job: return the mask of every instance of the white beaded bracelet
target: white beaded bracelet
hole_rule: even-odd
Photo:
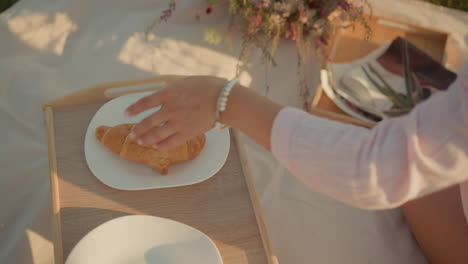
[[[226,126],[220,122],[221,114],[222,112],[226,110],[227,103],[228,97],[232,89],[238,82],[238,78],[235,78],[230,81],[226,83],[226,84],[222,89],[218,97],[216,113],[216,119],[215,128],[220,131],[226,128]]]

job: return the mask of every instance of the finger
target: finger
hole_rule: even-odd
[[[152,146],[156,148],[158,148],[158,144],[162,141],[169,137],[177,132],[176,127],[173,123],[169,122],[164,125],[158,127],[154,127],[145,134],[141,136],[138,140],[138,143],[141,145]]]
[[[180,133],[175,133],[177,134],[174,134],[162,141],[158,143],[157,147],[158,149],[167,150],[172,149],[184,143],[187,139],[184,135]]]
[[[134,139],[136,139],[140,137],[148,132],[154,127],[158,127],[165,122],[166,122],[170,119],[170,115],[168,111],[164,107],[159,111],[155,113],[144,119],[139,123],[135,125],[136,126],[132,129],[132,133],[129,135]]]
[[[142,98],[135,103],[131,105],[126,109],[125,114],[128,116],[132,116],[160,105],[163,104],[167,94],[167,90],[166,89],[159,92],[157,92]]]

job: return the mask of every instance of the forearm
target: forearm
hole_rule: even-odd
[[[283,106],[272,101],[265,97],[258,94],[253,90],[240,85],[236,85],[229,96],[229,98],[226,110],[221,114],[221,122],[242,132],[259,144],[269,150],[271,149],[271,143],[270,142],[272,126],[276,116]]]
[[[468,180],[468,162],[466,155],[468,148],[468,139],[466,131],[468,124],[468,105],[466,101],[468,94],[468,80],[464,83],[460,80],[457,85],[452,86],[447,93],[435,95],[428,101],[417,106],[409,115],[381,122],[371,130],[336,122],[331,122],[294,109],[288,108],[280,112],[276,118],[272,130],[272,152],[283,165],[312,189],[352,205],[369,209],[378,209],[396,207],[407,201],[463,181]]]

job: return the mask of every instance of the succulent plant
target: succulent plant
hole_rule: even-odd
[[[405,42],[402,56],[404,76],[405,82],[406,94],[399,93],[389,85],[376,69],[369,62],[366,67],[362,65],[362,69],[369,80],[380,92],[389,98],[394,104],[396,108],[383,112],[389,116],[399,116],[408,113],[417,104],[424,100],[428,97],[423,89],[422,89],[416,74],[410,70],[410,62],[407,42]]]

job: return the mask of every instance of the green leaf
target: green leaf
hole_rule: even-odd
[[[411,75],[413,84],[415,89],[413,93],[413,96],[415,104],[416,104],[420,101],[421,101],[422,88],[420,83],[415,73],[412,72]]]
[[[384,86],[393,97],[397,98],[401,105],[405,108],[409,107],[408,106],[408,102],[407,98],[403,95],[395,91],[394,90],[385,80],[380,74],[372,65],[373,64],[368,63],[369,70],[376,76],[377,76],[380,81],[384,84]]]
[[[408,45],[407,41],[404,41],[404,50],[402,55],[403,57],[403,63],[404,71],[405,85],[407,93],[407,97],[411,106],[414,106],[413,96],[413,92],[415,89],[413,79],[411,76],[410,69],[410,64],[408,50]]]
[[[399,96],[392,90],[380,85],[370,74],[367,69],[363,66],[361,67],[367,77],[371,82],[380,92],[386,96],[396,105],[400,108],[406,108],[406,103],[399,98]]]
[[[0,0],[0,13],[12,6],[16,1],[17,3],[17,0]]]

